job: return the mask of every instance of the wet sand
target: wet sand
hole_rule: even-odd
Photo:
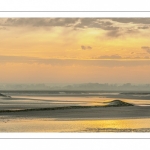
[[[150,118],[150,106],[125,106],[121,107],[105,107],[87,108],[78,108],[66,109],[48,110],[39,110],[16,112],[0,112],[0,119],[1,117],[6,118],[19,118],[17,117],[26,118],[48,118],[67,119],[65,118],[72,119],[84,119],[88,118],[99,119],[108,119],[127,118]]]
[[[58,110],[31,111],[23,112],[11,112],[0,113],[0,132],[150,132],[150,107],[134,106],[130,106],[126,107],[109,107],[89,108]]]

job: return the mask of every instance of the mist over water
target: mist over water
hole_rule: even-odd
[[[14,84],[2,84],[1,82],[0,86],[0,90],[3,91],[9,90],[13,91],[17,91],[17,90],[22,92],[25,91],[36,91],[41,92],[39,91],[53,92],[57,93],[62,91],[62,92],[66,91],[66,92],[70,91],[77,92],[75,93],[82,91],[99,91],[104,92],[104,91],[108,93],[108,91],[117,91],[115,92],[127,91],[131,92],[132,91],[140,91],[138,92],[145,91],[150,91],[150,84],[137,84],[127,83],[121,84],[113,83],[115,84],[103,83],[80,83],[72,84],[74,83],[68,84],[57,84],[59,83],[51,84],[47,84],[43,83],[37,84],[39,83],[29,84],[20,84],[22,83]]]

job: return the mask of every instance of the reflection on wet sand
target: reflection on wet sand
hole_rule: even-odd
[[[150,132],[150,119],[127,119],[103,120],[92,120],[94,119],[88,120],[67,120],[69,119],[64,120],[42,119],[44,120],[38,119],[4,119],[4,120],[0,122],[0,131],[3,132]]]

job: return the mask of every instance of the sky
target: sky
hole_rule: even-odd
[[[0,83],[87,83],[97,83],[132,83],[137,84],[150,83],[150,18],[0,18]]]

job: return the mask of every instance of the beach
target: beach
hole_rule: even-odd
[[[27,95],[14,95],[10,97],[0,97],[0,132],[150,132],[150,107],[148,98],[149,94],[144,100],[143,98],[133,99],[133,94],[131,99],[127,97],[121,101],[129,102],[133,104],[133,106],[121,106],[105,107],[109,102],[114,99],[114,94],[112,94],[112,99],[110,94],[108,94],[108,97],[102,93],[101,96],[88,95],[84,96],[77,95],[75,96],[62,96],[42,95]],[[120,98],[117,94],[115,98]]]

